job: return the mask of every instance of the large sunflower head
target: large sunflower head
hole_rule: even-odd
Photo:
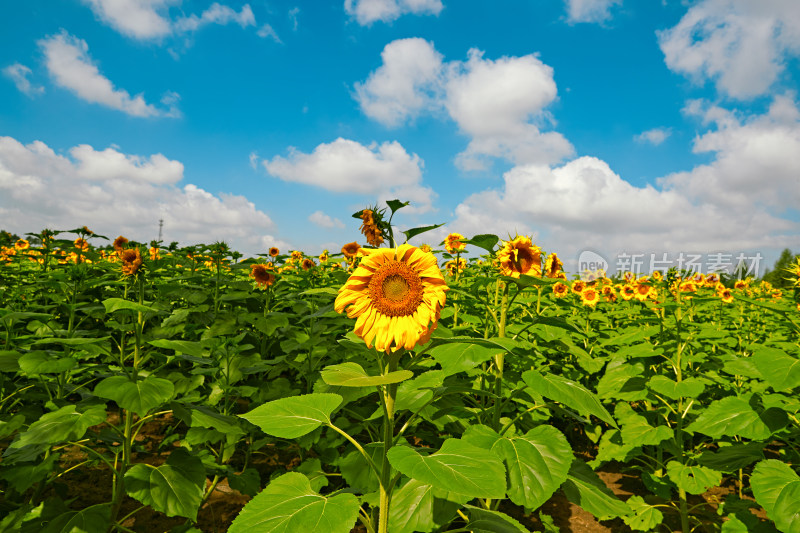
[[[512,240],[505,241],[502,249],[498,252],[497,257],[501,273],[506,276],[518,278],[522,275],[541,275],[541,263],[542,251],[538,246],[534,245],[529,237],[522,236],[518,236]]]
[[[370,347],[374,345],[377,350],[388,352],[402,348],[411,349],[419,343],[427,342],[436,326],[441,309],[444,305],[448,288],[434,256],[408,244],[404,244],[394,249],[376,249],[367,254],[339,292],[335,302],[335,310],[340,313],[346,310],[349,318],[357,318],[354,331]]]

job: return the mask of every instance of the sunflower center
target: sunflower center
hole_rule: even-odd
[[[526,248],[517,248],[513,250],[513,269],[521,273],[527,273],[531,268],[535,259],[534,255],[530,249]]]
[[[418,274],[408,264],[393,259],[379,268],[373,275],[369,285],[369,294],[375,308],[383,315],[392,317],[412,315],[423,301],[423,283]]]

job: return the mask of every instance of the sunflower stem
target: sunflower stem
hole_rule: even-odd
[[[394,411],[397,389],[397,383],[383,385],[384,424],[383,449],[382,465],[380,475],[379,525],[377,533],[388,533],[389,511],[392,489],[391,468],[388,459],[388,453],[393,444],[394,428]],[[384,375],[396,371],[403,349],[395,353],[389,355]]]
[[[494,360],[496,376],[495,392],[496,396],[495,400],[493,422],[493,428],[497,431],[500,427],[500,421],[502,409],[502,389],[503,375],[504,357],[505,353],[502,351],[494,356]],[[507,313],[509,305],[509,285],[504,283],[500,311],[500,317],[498,331],[498,337],[505,338],[506,332]]]

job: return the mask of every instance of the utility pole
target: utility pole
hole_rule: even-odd
[[[163,220],[163,218],[160,218],[159,221],[159,225],[158,242],[161,242],[162,240]]]

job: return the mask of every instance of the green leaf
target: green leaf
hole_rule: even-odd
[[[169,401],[174,391],[174,386],[172,382],[166,379],[150,376],[134,382],[125,376],[112,376],[98,383],[94,390],[94,395],[115,401],[121,408],[132,411],[142,418],[150,411]]]
[[[68,371],[77,366],[78,360],[68,357],[61,357],[42,351],[32,351],[21,356],[18,361],[20,370],[29,375],[48,374],[56,374]]]
[[[55,518],[50,520],[44,528],[40,530],[40,533],[105,533],[108,529],[110,518],[110,504],[106,503],[91,506],[82,510],[66,512]]]
[[[761,442],[749,442],[745,443],[737,443],[727,446],[720,446],[718,452],[705,451],[696,458],[696,461],[703,466],[726,473],[734,472],[739,469],[744,468],[757,461],[764,459],[763,450],[767,443]]]
[[[702,494],[707,490],[720,484],[722,476],[720,472],[703,466],[690,466],[684,465],[676,461],[671,461],[666,464],[668,477],[680,488],[691,494]]]
[[[754,350],[752,360],[758,370],[764,377],[768,384],[776,391],[787,391],[800,386],[800,359],[790,356],[782,350],[770,347],[760,346]]]
[[[593,415],[617,428],[617,423],[600,402],[596,395],[577,383],[560,376],[551,374],[544,375],[534,370],[530,370],[522,374],[523,381],[537,393],[551,400],[559,402],[573,409],[583,416]]]
[[[629,515],[631,511],[626,503],[618,499],[593,470],[580,459],[575,457],[571,465],[567,479],[561,487],[569,501],[578,505],[585,510],[591,513],[600,520],[605,520]]]
[[[230,467],[229,468],[227,477],[230,488],[236,490],[243,494],[250,496],[254,496],[260,491],[261,483],[259,472],[254,468],[247,468],[241,473],[234,473]]]
[[[498,236],[491,234],[480,234],[472,237],[471,239],[463,241],[466,244],[472,245],[483,249],[492,254],[494,253],[494,249],[497,244],[499,240]]]
[[[651,426],[645,417],[637,413],[626,403],[621,402],[616,405],[615,415],[622,426],[621,434],[623,442],[627,445],[633,446],[652,445],[657,445],[663,441],[673,437],[673,431],[670,427],[661,425],[656,427]]]
[[[172,350],[177,354],[185,354],[197,357],[205,357],[205,346],[200,342],[180,340],[158,339],[148,342],[154,346],[160,348]]]
[[[392,200],[387,200],[386,203],[389,208],[390,208],[392,215],[398,210],[406,206],[410,205],[410,202],[402,202],[396,198]]]
[[[47,413],[35,422],[12,443],[8,448],[21,448],[28,445],[53,445],[61,442],[81,439],[89,427],[105,422],[107,417],[105,406],[95,406],[88,409],[84,412],[78,412],[74,404],[64,406],[55,412]]]
[[[642,375],[645,366],[641,363],[631,363],[622,359],[615,359],[607,364],[605,373],[597,385],[597,393],[600,399],[617,399],[627,401],[635,401],[642,400],[647,397],[646,380]]]
[[[784,533],[796,533],[800,532],[800,480],[800,476],[787,464],[775,459],[767,459],[757,464],[750,478],[750,484],[756,501],[764,508],[768,517],[774,521],[777,528]]]
[[[389,515],[389,524],[388,529],[394,533],[403,533],[430,532],[437,526],[433,520],[434,508],[434,491],[431,485],[413,479],[392,493],[392,497]]]
[[[353,362],[348,362],[340,364],[328,366],[321,371],[321,377],[326,384],[333,386],[356,387],[371,387],[375,386],[402,382],[413,377],[413,372],[408,370],[401,370],[388,373],[383,375],[371,376],[357,363]]]
[[[465,528],[475,533],[527,533],[530,531],[524,527],[515,519],[503,513],[496,511],[488,510],[470,505],[464,505],[469,512],[470,519]]]
[[[764,420],[750,405],[746,399],[734,396],[730,396],[713,402],[702,412],[694,422],[687,426],[685,430],[701,433],[717,439],[723,436],[738,436],[754,440],[763,440],[771,436],[772,430],[766,422],[773,422],[769,419]]]
[[[241,422],[236,418],[232,416],[222,414],[215,411],[210,407],[206,406],[193,406],[187,406],[191,414],[189,424],[192,427],[201,427],[214,429],[229,436],[236,437],[244,435],[245,431],[239,426]]]
[[[309,433],[324,424],[331,424],[330,416],[342,402],[342,396],[330,393],[314,393],[305,395],[283,398],[269,402],[258,407],[243,415],[239,415],[260,428],[266,433],[277,437],[290,439],[299,437]]]
[[[198,511],[203,498],[205,481],[205,468],[201,460],[180,447],[173,450],[164,465],[156,467],[143,463],[137,463],[128,470],[124,477],[127,494],[140,502],[168,516],[180,516],[196,520]]]
[[[421,455],[418,451],[406,446],[395,446],[390,449],[388,456],[391,465],[405,475],[444,490],[468,496],[498,499],[505,497],[505,470],[499,459],[487,455],[485,450],[461,440],[452,438],[445,440],[440,450],[428,456]]]
[[[18,360],[23,356],[20,352],[13,350],[0,350],[0,372],[7,372],[11,373],[15,372],[20,368]]]
[[[274,480],[245,506],[230,526],[229,533],[250,533],[256,531],[260,533],[287,533],[323,531],[327,533],[349,533],[357,518],[360,504],[355,495],[344,493],[329,497],[323,496],[312,490],[308,478],[300,473],[292,472],[279,477]]]
[[[617,345],[631,346],[637,342],[650,337],[660,332],[660,326],[651,326],[647,327],[637,326],[633,326],[619,334],[613,335],[608,339],[602,342],[600,346],[619,346]]]
[[[364,494],[378,491],[379,487],[379,482],[366,460],[359,451],[351,447],[349,453],[339,457],[337,464],[342,475],[348,486],[360,493]],[[373,442],[363,446],[366,453],[371,459],[376,466],[380,469],[382,464],[383,442]]]
[[[659,394],[676,401],[682,397],[695,398],[699,397],[705,389],[704,383],[699,379],[690,377],[678,383],[665,376],[658,375],[651,378],[647,384],[650,389]]]
[[[305,475],[310,481],[312,490],[318,491],[329,484],[326,474],[322,468],[321,462],[319,458],[310,458],[303,461],[295,470]]]
[[[445,375],[448,376],[471,369],[488,360],[498,353],[505,353],[504,349],[493,346],[489,346],[469,343],[449,343],[433,347],[429,352],[436,362],[440,364]]]
[[[432,225],[412,228],[408,230],[402,232],[406,238],[406,242],[412,238],[423,233],[436,229],[444,225],[443,222],[442,224]]]
[[[102,303],[105,309],[106,313],[111,313],[120,310],[129,310],[139,312],[158,312],[157,309],[121,298],[112,297],[105,300]]]
[[[626,502],[632,511],[631,515],[623,517],[624,522],[632,529],[642,531],[653,531],[657,525],[661,523],[663,519],[663,515],[657,508],[652,506],[645,502],[641,496],[631,496]]]

